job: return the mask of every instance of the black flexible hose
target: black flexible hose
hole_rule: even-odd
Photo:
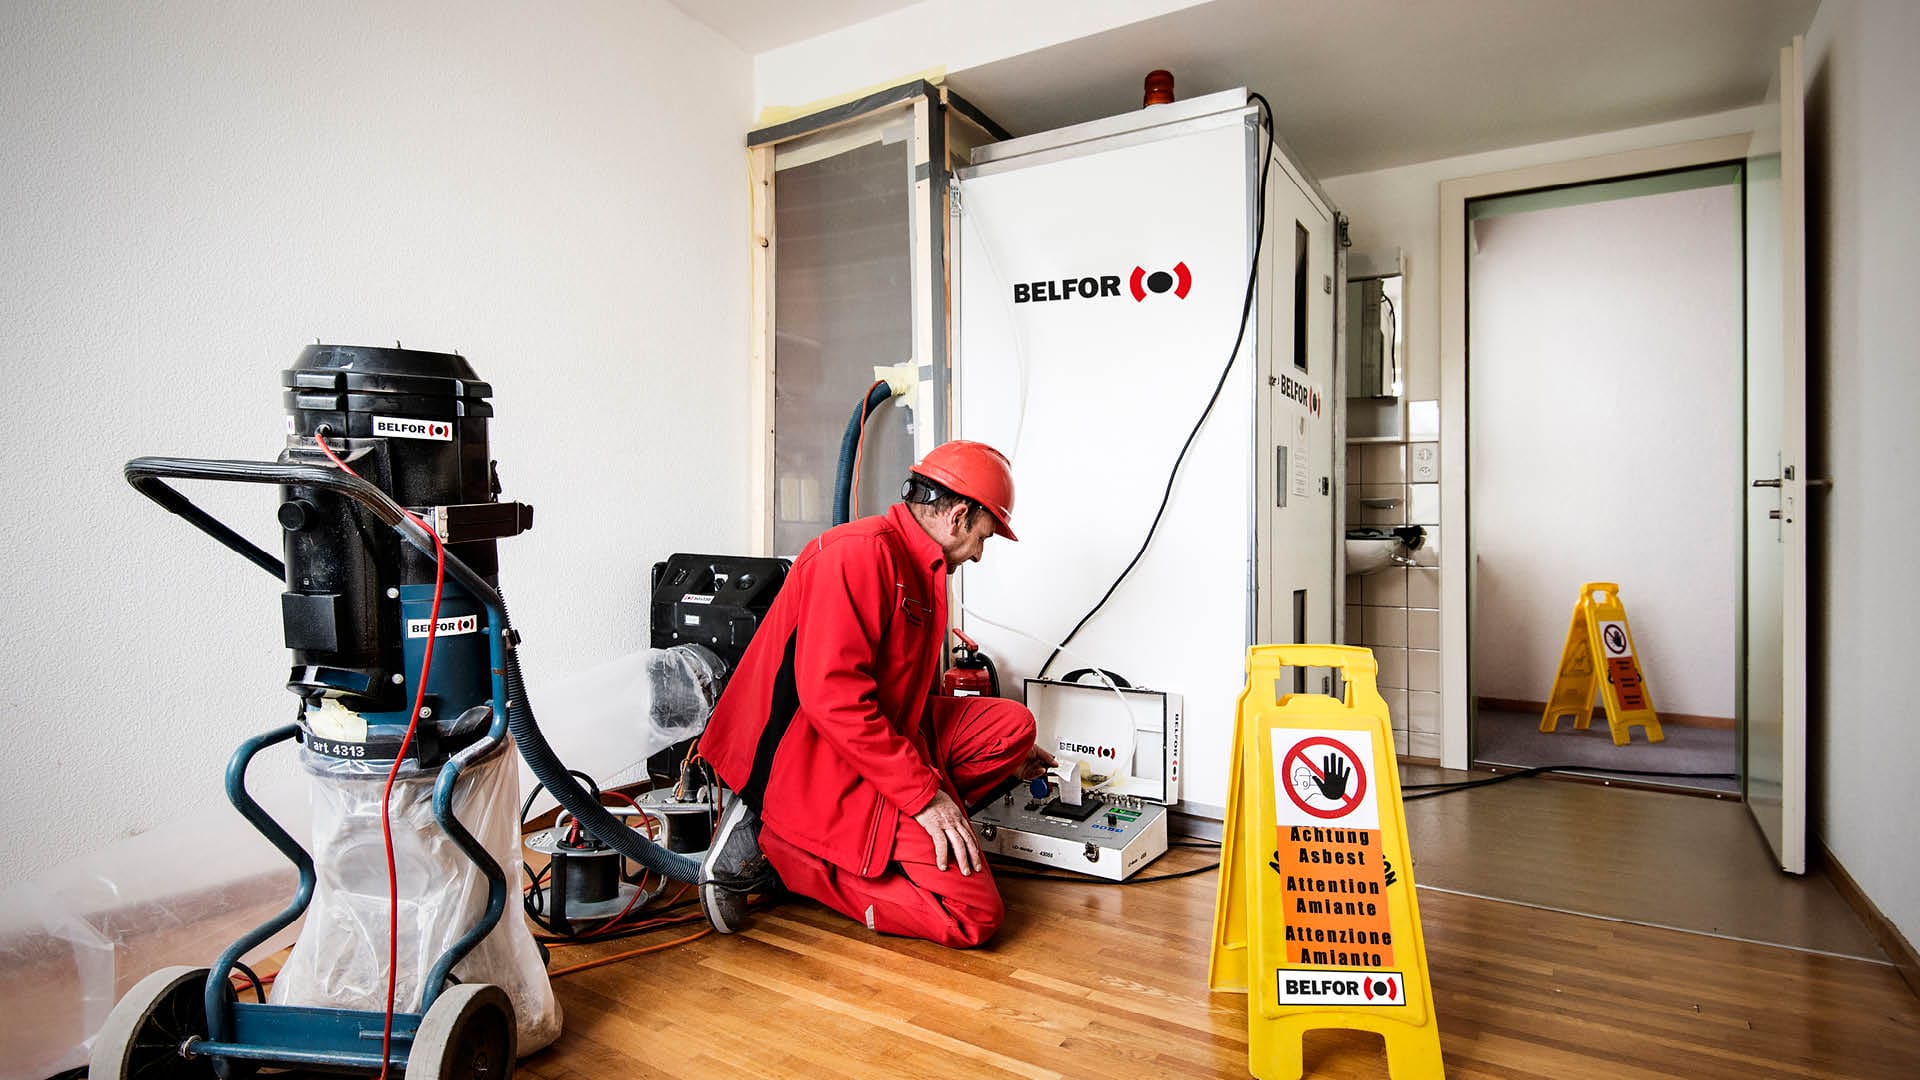
[[[833,525],[840,525],[850,520],[850,498],[856,457],[861,433],[868,418],[893,395],[890,384],[881,382],[875,384],[850,417],[843,434],[835,480],[833,514]]]

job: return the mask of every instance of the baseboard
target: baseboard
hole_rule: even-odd
[[[1734,718],[1657,711],[1657,718],[1662,725],[1731,730],[1736,726]],[[1508,712],[1518,712],[1537,716],[1543,713],[1546,707],[1546,702],[1490,697],[1477,697],[1476,702],[1479,708]],[[1592,718],[1605,722],[1605,712],[1603,707],[1595,707]]]
[[[1882,947],[1915,995],[1920,997],[1920,954],[1899,929],[1877,908],[1824,843],[1816,840],[1817,848],[1823,867],[1838,893],[1859,916]]]

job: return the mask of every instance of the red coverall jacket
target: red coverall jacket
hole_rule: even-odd
[[[924,721],[947,627],[946,564],[942,550],[900,503],[884,514],[835,527],[807,544],[718,703],[700,743],[700,752],[726,784],[759,811],[766,826],[794,844],[864,878],[878,875],[889,865],[899,817],[922,811],[940,788],[940,778],[930,766]]]

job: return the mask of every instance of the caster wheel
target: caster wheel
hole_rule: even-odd
[[[413,1041],[405,1074],[406,1080],[506,1080],[513,1075],[517,1042],[516,1021],[511,1001],[500,988],[487,984],[463,984],[450,987],[436,1000],[422,1020]]]
[[[211,1059],[185,1057],[180,1050],[188,1038],[206,1038],[207,1026],[204,991],[209,969],[178,966],[158,970],[138,982],[114,1007],[97,1036],[90,1056],[89,1075],[104,1080],[128,1080],[135,1077],[157,1080],[213,1080],[217,1076]]]

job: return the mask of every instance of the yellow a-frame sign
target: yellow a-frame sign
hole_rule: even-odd
[[[1609,582],[1590,582],[1583,585],[1539,730],[1551,734],[1562,716],[1571,716],[1576,731],[1589,728],[1595,689],[1601,692],[1614,745],[1628,745],[1631,726],[1641,725],[1650,744],[1663,741],[1664,736],[1638,663],[1632,635],[1616,584]],[[1603,658],[1604,672],[1595,658]]]
[[[1210,990],[1248,993],[1249,1072],[1260,1080],[1299,1080],[1303,1073],[1303,1036],[1308,1030],[1345,1027],[1382,1034],[1392,1080],[1443,1078],[1442,1058],[1416,898],[1388,708],[1376,688],[1377,663],[1368,649],[1347,646],[1267,645],[1248,650],[1248,683],[1239,701],[1209,972]],[[1282,667],[1340,667],[1345,683],[1345,701],[1322,695],[1278,692]]]

